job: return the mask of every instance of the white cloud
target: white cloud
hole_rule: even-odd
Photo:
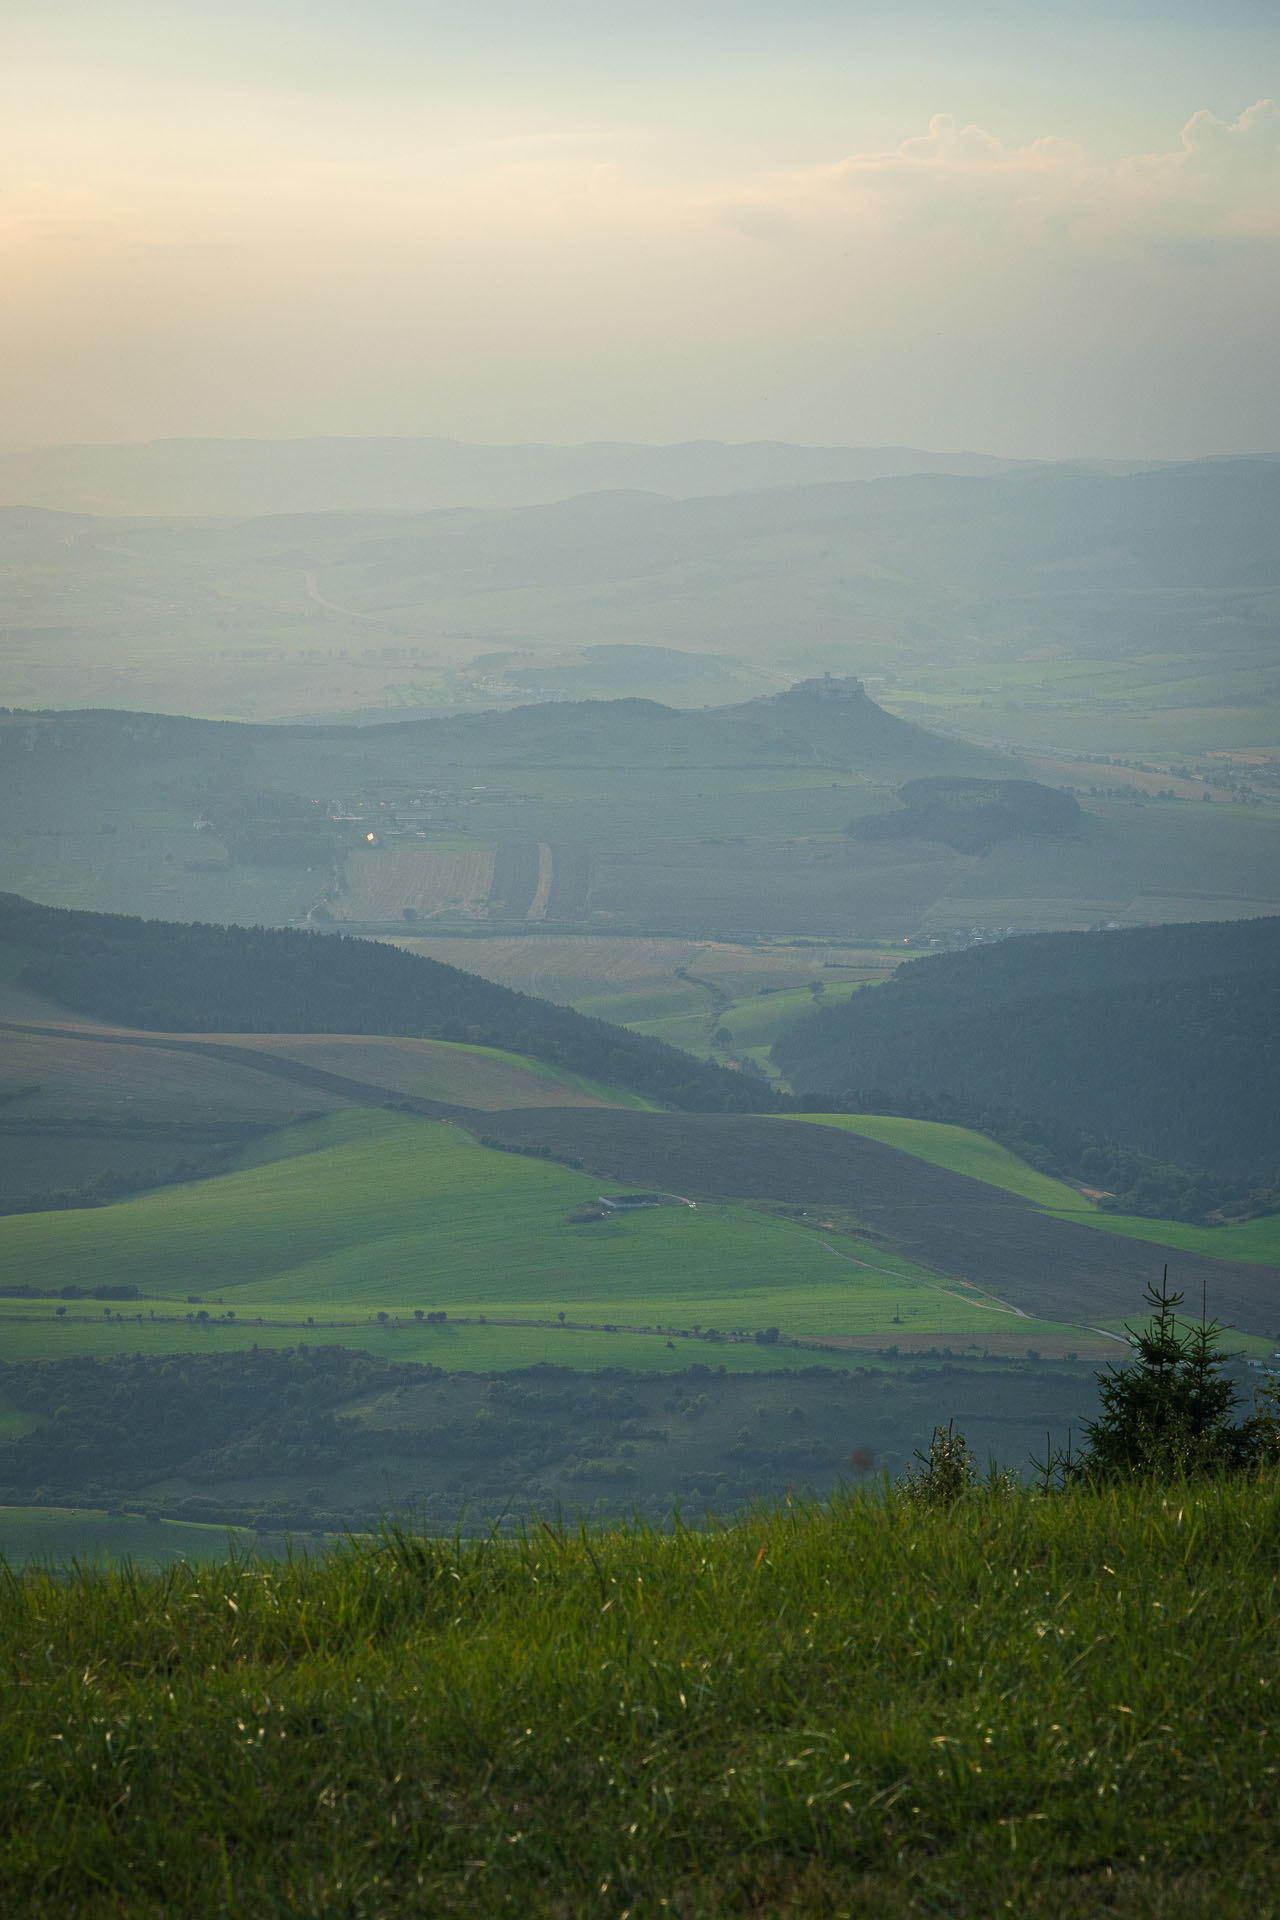
[[[602,122],[469,124],[302,109],[265,121],[250,101],[238,120],[144,127],[113,149],[98,129],[27,131],[0,197],[0,358],[24,372],[0,418],[0,437],[131,437],[169,431],[441,431],[495,438],[687,437],[690,433],[1113,450],[1274,443],[1280,411],[1254,422],[1265,400],[1280,252],[1280,110],[1261,100],[1233,121],[1198,112],[1164,148],[1109,160],[1052,134],[1017,142],[946,113],[901,143],[788,170],[692,175],[642,127]]]
[[[862,153],[759,183],[749,198],[724,198],[718,217],[757,238],[832,228],[888,232],[904,226],[956,223],[985,236],[1003,227],[1023,239],[1038,237],[1085,248],[1121,243],[1163,251],[1173,237],[1280,239],[1280,107],[1268,98],[1246,109],[1233,123],[1197,111],[1184,128],[1177,148],[1098,163],[1076,144],[1050,135],[1015,147],[980,126],[960,124],[951,113],[934,115],[927,133],[906,139],[893,150]]]

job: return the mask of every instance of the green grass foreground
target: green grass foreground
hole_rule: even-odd
[[[1040,1497],[977,1495],[945,1514],[859,1496],[757,1516],[723,1530],[560,1532],[455,1544],[392,1533],[376,1544],[352,1542],[325,1560],[5,1577],[0,1583],[0,1906],[7,1913],[377,1916],[394,1914],[651,1915],[1259,1916],[1276,1913],[1280,1839],[1280,1645],[1274,1632],[1280,1552],[1280,1478],[1256,1482]]]

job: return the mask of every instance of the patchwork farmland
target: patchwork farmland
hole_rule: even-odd
[[[325,913],[344,922],[371,928],[435,919],[653,929],[685,938],[730,940],[804,933],[818,939],[902,939],[975,860],[943,846],[858,844],[840,836],[761,845],[712,841],[663,843],[644,851],[606,851],[579,843],[505,842],[487,851],[402,843],[350,853],[335,891],[325,898]]]
[[[573,1157],[598,1172],[646,1186],[818,1209],[825,1220],[831,1207],[847,1208],[868,1235],[926,1269],[978,1283],[1023,1312],[1048,1318],[1069,1306],[1072,1318],[1114,1320],[1128,1311],[1168,1260],[1172,1283],[1198,1297],[1203,1284],[1219,1319],[1249,1332],[1270,1333],[1277,1324],[1275,1267],[1220,1259],[1187,1250],[1174,1254],[1158,1238],[1160,1224],[1152,1221],[1150,1241],[1108,1233],[1039,1211],[1025,1199],[843,1129],[768,1117],[624,1112],[607,1108],[591,1114],[546,1108],[493,1115],[485,1131],[497,1144]],[[1096,1218],[1081,1202],[1081,1217]]]
[[[443,934],[392,936],[395,945],[477,974],[496,983],[655,1035],[696,1051],[710,1052],[709,1029],[722,1022],[738,1037],[739,1011],[755,1025],[762,1012],[776,1010],[794,1018],[811,1004],[810,997],[888,977],[900,960],[900,951],[807,941],[749,944],[616,934],[541,932],[536,934]]]

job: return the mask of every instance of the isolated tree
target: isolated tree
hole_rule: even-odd
[[[1268,1448],[1268,1423],[1257,1414],[1239,1420],[1240,1400],[1234,1384],[1223,1376],[1226,1357],[1220,1350],[1221,1326],[1206,1319],[1180,1326],[1177,1315],[1185,1296],[1169,1290],[1167,1266],[1159,1287],[1149,1286],[1145,1296],[1152,1315],[1140,1332],[1128,1327],[1133,1346],[1131,1362],[1124,1366],[1109,1365],[1099,1377],[1100,1415],[1084,1428],[1085,1449],[1070,1463],[1068,1478],[1108,1481],[1137,1476],[1168,1478],[1194,1473],[1239,1471],[1256,1464]]]

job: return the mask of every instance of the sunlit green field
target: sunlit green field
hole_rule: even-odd
[[[735,1001],[722,1017],[722,1022],[740,1043],[750,1046],[769,1046],[792,1021],[814,1010],[815,1000],[807,988],[799,987],[777,992],[761,992]],[[819,1004],[825,1006],[844,1003],[856,989],[854,983],[837,981],[829,986],[824,985]]]
[[[36,1429],[40,1423],[37,1417],[14,1405],[4,1394],[0,1392],[0,1441],[18,1438]]]
[[[218,1319],[197,1325],[187,1322],[176,1303],[156,1302],[157,1321],[129,1315],[102,1322],[39,1315],[11,1321],[14,1303],[0,1298],[0,1342],[10,1363],[82,1354],[101,1359],[121,1354],[224,1353],[261,1348],[337,1346],[371,1353],[380,1358],[434,1365],[451,1372],[487,1373],[548,1363],[588,1370],[606,1367],[676,1373],[698,1363],[739,1374],[791,1368],[880,1364],[885,1349],[757,1344],[754,1340],[710,1342],[685,1329],[649,1336],[616,1322],[613,1333],[552,1321],[539,1324],[457,1323],[429,1327],[394,1315],[386,1323],[353,1314],[332,1320],[299,1314],[289,1321],[285,1309],[271,1308],[269,1325],[248,1314],[233,1323]],[[1029,1345],[1075,1352],[1083,1359],[1108,1355],[1112,1345],[1081,1328],[1053,1329],[1043,1323],[992,1321],[1000,1330],[1013,1325]],[[951,1345],[953,1357],[981,1358],[988,1350],[983,1331],[972,1341],[964,1334],[930,1336],[925,1352]],[[904,1354],[911,1348],[910,1329],[894,1328]],[[1004,1341],[990,1350],[1004,1352]]]
[[[75,1561],[129,1561],[140,1567],[156,1568],[187,1560],[225,1561],[231,1543],[252,1547],[253,1535],[240,1529],[163,1519],[148,1520],[135,1515],[110,1515],[98,1510],[38,1507],[0,1507],[0,1560],[15,1566],[44,1563],[64,1567]]]
[[[1204,1227],[1172,1221],[1152,1221],[1141,1217],[1097,1212],[1086,1215],[1076,1212],[1072,1217],[1085,1224],[1140,1240],[1158,1240],[1160,1244],[1184,1251],[1230,1260],[1280,1266],[1280,1215],[1274,1214],[1218,1227]],[[1278,1297],[1276,1305],[1276,1325],[1280,1330],[1280,1301]]]
[[[768,1069],[770,1047],[788,1026],[814,1010],[815,1000],[807,987],[793,987],[746,994],[716,1009],[703,989],[675,981],[675,991],[666,994],[610,995],[582,1003],[580,1010],[613,1021],[706,1058],[723,1057],[725,1052],[754,1059]],[[856,983],[837,980],[824,988],[821,1006],[843,1003],[858,988]],[[712,1033],[728,1035],[727,1041],[713,1045]]]
[[[855,1115],[801,1115],[793,1117],[806,1123],[827,1125],[873,1139],[934,1164],[1015,1193],[1043,1209],[1075,1218],[1087,1215],[1092,1224],[1107,1226],[1113,1217],[1099,1214],[1091,1201],[1067,1184],[1039,1172],[1005,1148],[982,1135],[959,1126],[895,1116]],[[1150,1240],[1157,1225],[1164,1240],[1163,1224],[1144,1219],[1142,1237]]]
[[[232,1310],[241,1324],[251,1317],[330,1320],[423,1310],[521,1319],[558,1316],[604,1325],[757,1330],[774,1324],[790,1335],[879,1336],[918,1346],[964,1335],[960,1344],[1014,1331],[1030,1345],[1064,1330],[1012,1314],[879,1249],[870,1254],[740,1203],[675,1204],[580,1225],[566,1216],[599,1193],[600,1181],[542,1160],[484,1149],[456,1128],[363,1110],[336,1115],[279,1137],[290,1156],[99,1209],[0,1219],[0,1256],[9,1282],[46,1288],[134,1283],[147,1298],[143,1312]],[[108,1344],[150,1333],[135,1307],[101,1311],[78,1301],[58,1328],[53,1302],[31,1303],[62,1352],[83,1337]],[[181,1331],[185,1342],[227,1337],[194,1320]]]
[[[125,1352],[217,1351],[300,1341],[342,1344],[458,1369],[561,1363],[671,1368],[701,1357],[733,1368],[808,1363],[813,1350],[698,1338],[709,1329],[739,1337],[777,1326],[785,1338],[845,1341],[996,1352],[1104,1350],[1084,1328],[1016,1316],[1005,1304],[842,1234],[820,1232],[741,1202],[681,1204],[578,1223],[568,1217],[602,1190],[599,1179],[537,1158],[484,1149],[459,1129],[382,1112],[349,1109],[246,1147],[233,1172],[101,1208],[0,1218],[0,1258],[10,1286],[137,1285],[138,1303],[0,1299],[0,1352],[10,1360]],[[836,1125],[1017,1194],[1064,1219],[1225,1258],[1280,1262],[1280,1224],[1273,1218],[1215,1231],[1112,1216],[981,1136],[939,1123],[871,1116],[803,1116],[794,1123]],[[443,1328],[414,1318],[435,1310],[450,1316]]]

